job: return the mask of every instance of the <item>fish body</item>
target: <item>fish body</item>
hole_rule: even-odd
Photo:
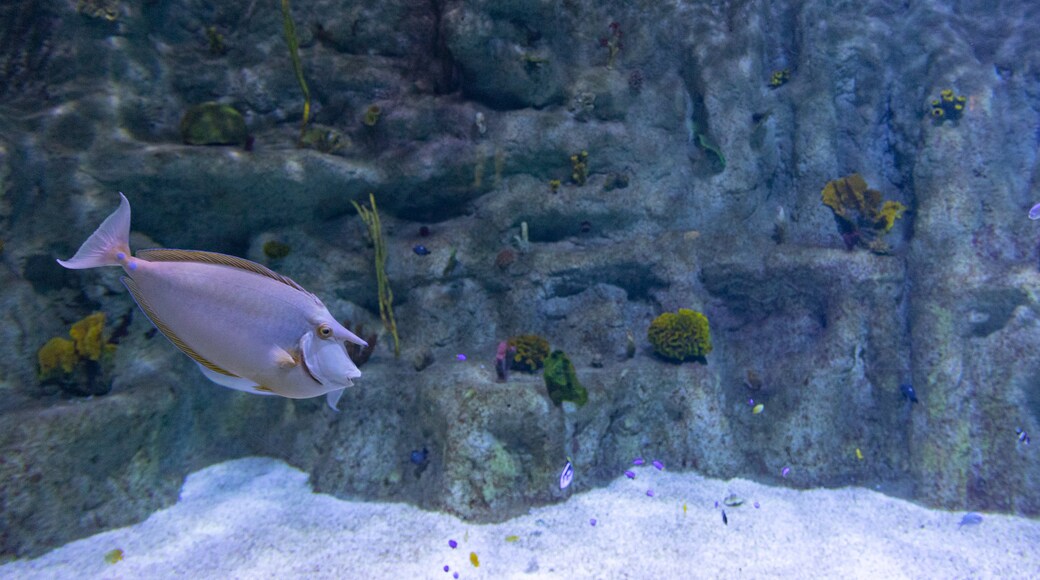
[[[120,265],[127,275],[121,279],[142,311],[169,340],[197,363],[207,378],[226,387],[258,394],[275,394],[290,398],[309,398],[326,394],[333,409],[342,391],[361,375],[345,350],[344,341],[367,347],[367,343],[341,325],[317,297],[289,279],[259,264],[233,256],[201,251],[165,249],[143,250],[132,256],[129,249],[130,205],[122,193],[120,207],[102,223],[71,259],[57,261],[69,270]]]
[[[900,384],[900,390],[904,398],[913,403],[918,403],[918,399],[915,390],[911,384]]]
[[[572,463],[568,460],[561,474],[559,483],[561,490],[565,489],[571,484],[574,475]]]
[[[425,256],[431,253],[424,245],[419,244],[413,247],[413,252],[420,256]]]
[[[764,404],[759,403],[752,408],[752,414],[757,414],[755,415],[762,413],[764,409]]]
[[[721,513],[722,520],[725,525],[728,525],[728,518],[726,514],[725,510],[722,510]]]
[[[1031,441],[1031,439],[1027,432],[1020,428],[1016,428],[1017,440],[1021,443],[1028,445]]]
[[[971,526],[978,525],[982,523],[983,519],[982,515],[974,512],[971,512],[964,515],[961,520],[958,526],[959,528],[966,525]]]

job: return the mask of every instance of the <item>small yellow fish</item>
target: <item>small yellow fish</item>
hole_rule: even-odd
[[[519,536],[515,535],[509,535],[505,537],[505,541],[509,543],[513,543],[518,541],[519,540]]]
[[[479,567],[480,563],[477,555],[475,552],[471,552],[470,556],[470,560],[471,562],[474,567]]]
[[[684,517],[687,513],[687,504],[684,502],[682,506]]]
[[[116,548],[106,553],[104,557],[105,561],[109,564],[114,564],[122,560],[124,556],[123,550]]]
[[[753,407],[752,412],[754,414],[760,414],[764,409],[764,404],[759,403]]]
[[[864,458],[863,454],[859,448],[855,448],[855,454],[858,460],[863,460]]]

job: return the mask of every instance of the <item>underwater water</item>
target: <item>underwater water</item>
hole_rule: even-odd
[[[1040,577],[1040,460],[1031,436],[1040,432],[1040,159],[1040,49],[1033,38],[1040,5],[1026,0],[994,2],[488,2],[465,0],[159,2],[18,0],[0,6],[0,422],[0,575],[15,578],[229,577],[614,578],[671,577]]]

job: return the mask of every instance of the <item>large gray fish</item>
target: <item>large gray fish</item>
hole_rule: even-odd
[[[206,377],[220,385],[247,392],[305,399],[326,394],[328,403],[334,410],[343,390],[362,374],[346,353],[344,340],[367,347],[367,343],[337,322],[319,299],[292,280],[252,261],[217,253],[171,249],[142,250],[131,256],[129,242],[131,210],[127,199],[120,192],[121,204],[68,260],[57,260],[64,268],[79,269],[121,265],[127,275],[121,279],[142,311],[173,344],[195,361]]]

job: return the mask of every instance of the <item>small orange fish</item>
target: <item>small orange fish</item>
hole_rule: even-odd
[[[477,555],[475,552],[471,552],[470,556],[470,560],[471,562],[474,567],[479,567],[480,563]]]

